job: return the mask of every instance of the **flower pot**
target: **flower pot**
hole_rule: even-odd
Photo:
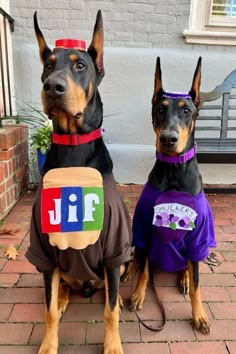
[[[46,159],[48,153],[48,149],[44,155],[39,148],[38,150],[37,148],[37,157],[38,165],[40,172],[42,172]]]

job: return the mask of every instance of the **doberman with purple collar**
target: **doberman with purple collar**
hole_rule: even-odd
[[[39,185],[32,213],[30,235],[30,246],[27,251],[26,256],[44,276],[46,306],[46,316],[45,333],[39,352],[41,354],[56,354],[58,350],[58,328],[61,315],[65,310],[69,301],[69,293],[70,287],[75,288],[81,287],[86,295],[94,294],[92,288],[94,281],[104,281],[106,295],[104,317],[104,354],[123,354],[119,329],[119,314],[122,301],[119,295],[119,287],[120,277],[128,262],[132,259],[131,230],[129,215],[122,199],[116,188],[116,184],[112,172],[113,165],[108,151],[101,135],[101,128],[103,116],[103,108],[98,87],[104,75],[103,56],[103,24],[101,11],[98,11],[91,43],[87,51],[84,46],[76,41],[76,47],[61,44],[52,50],[47,45],[43,35],[38,25],[36,12],[34,16],[34,26],[39,47],[40,57],[44,67],[42,75],[43,86],[41,95],[44,111],[52,121],[53,129],[51,146],[42,172],[43,180]],[[89,231],[87,229],[77,232],[71,229],[66,234],[54,232],[50,234],[45,231],[41,216],[50,217],[50,228],[61,228],[61,220],[66,220],[65,227],[84,227],[94,220],[97,206],[103,200],[101,194],[87,193],[88,188],[94,191],[103,188],[104,201],[100,211],[103,216],[102,229]],[[55,171],[63,183],[71,180],[73,193],[63,196],[68,189],[64,186],[58,187],[58,178],[52,188],[44,188]],[[77,177],[73,173],[86,173],[82,182],[86,184],[93,174],[93,181],[101,183],[102,187],[90,185],[86,187],[77,187]],[[43,203],[43,194],[47,192],[54,193],[62,193],[51,200],[51,210],[47,211],[48,205]],[[81,215],[78,211],[80,206],[74,203],[79,200],[78,195],[90,202],[88,215],[83,214],[87,206],[80,201]],[[68,239],[74,247],[68,247]],[[91,242],[87,242],[89,237]]]
[[[158,56],[156,64],[154,92],[152,100],[152,122],[156,137],[156,161],[136,207],[133,223],[133,243],[135,247],[135,261],[131,268],[135,266],[138,271],[138,280],[132,298],[133,306],[138,310],[142,309],[144,301],[149,274],[149,270],[158,269],[171,272],[180,270],[180,287],[184,293],[189,293],[191,301],[194,326],[205,334],[210,333],[210,324],[201,301],[199,281],[199,262],[208,256],[209,247],[216,247],[212,213],[204,194],[196,156],[196,148],[194,136],[195,125],[200,101],[201,58],[199,58],[191,89],[188,93],[167,92],[163,90],[160,63],[160,59]]]

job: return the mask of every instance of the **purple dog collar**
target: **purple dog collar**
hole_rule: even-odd
[[[163,162],[170,163],[184,164],[195,156],[197,151],[197,146],[195,142],[194,147],[193,147],[185,153],[175,156],[169,156],[160,152],[156,152],[156,155],[157,159]]]
[[[190,95],[189,94],[189,93],[173,92],[171,92],[165,91],[162,96],[164,98],[173,98],[171,99],[179,98],[188,99],[192,99]]]

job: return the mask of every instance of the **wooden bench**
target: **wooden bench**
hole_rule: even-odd
[[[226,78],[221,85],[219,85],[213,90],[209,92],[201,92],[201,102],[199,114],[196,124],[196,138],[198,149],[198,161],[201,163],[236,163],[236,70],[233,70]]]

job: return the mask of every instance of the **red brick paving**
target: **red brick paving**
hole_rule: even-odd
[[[171,343],[170,346],[171,354],[204,354],[208,353],[221,354],[227,354],[229,353],[224,343],[220,342],[209,342],[203,341],[205,342],[192,342],[190,346],[189,343]]]
[[[9,318],[11,314],[13,307],[13,305],[11,304],[0,304],[0,322],[4,322],[8,321]]]
[[[191,307],[188,296],[181,295],[176,286],[178,279],[177,274],[157,273],[154,278],[156,289],[166,308],[167,322],[164,330],[158,333],[151,332],[139,325],[134,313],[129,311],[127,301],[130,296],[130,283],[121,284],[121,293],[124,300],[124,307],[120,319],[120,330],[125,354],[191,354],[203,354],[208,353],[221,354],[236,354],[236,195],[209,195],[208,198],[214,212],[218,247],[214,251],[221,262],[219,267],[210,267],[204,263],[200,264],[202,295],[205,309],[210,319],[212,330],[209,336],[205,336],[192,328]],[[25,194],[5,220],[4,228],[20,229],[13,235],[0,235],[0,354],[36,354],[43,335],[44,327],[44,293],[42,277],[26,259],[24,255],[29,243],[29,227],[31,207],[35,191],[30,191]],[[100,290],[90,299],[83,298],[74,290],[71,295],[71,301],[60,323],[60,343],[59,354],[97,354],[102,352],[102,345],[104,332],[103,317],[104,291]],[[144,309],[139,315],[150,324],[157,325],[160,314],[152,292],[148,290]],[[141,185],[123,185],[119,187],[132,218],[134,206],[142,189]],[[5,249],[10,243],[19,247],[19,255],[16,261],[6,259],[4,255]]]
[[[236,341],[227,342],[229,341],[226,342],[228,349],[229,353],[234,354],[232,353],[236,353]]]

